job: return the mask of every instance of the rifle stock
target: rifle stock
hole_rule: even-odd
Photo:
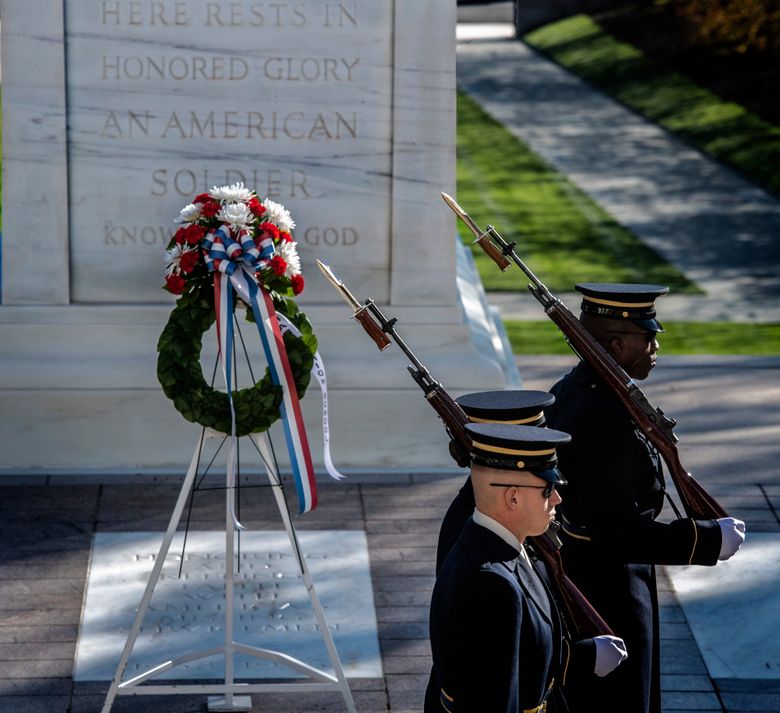
[[[653,408],[643,392],[607,351],[597,342],[563,303],[551,294],[549,290],[523,262],[514,250],[515,242],[507,243],[491,225],[482,234],[474,222],[452,198],[442,194],[445,201],[473,232],[489,237],[497,249],[487,253],[493,260],[496,252],[502,257],[510,257],[532,282],[528,288],[544,308],[546,314],[556,325],[579,358],[589,364],[608,388],[617,396],[637,426],[658,450],[666,465],[687,515],[695,519],[715,519],[728,516],[726,511],[681,464],[676,443],[677,439],[672,429],[676,422],[666,417],[659,408]]]

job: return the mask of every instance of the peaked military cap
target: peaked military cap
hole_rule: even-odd
[[[503,470],[528,471],[548,482],[559,484],[566,484],[558,469],[556,447],[569,442],[572,438],[569,434],[553,429],[519,425],[483,423],[469,423],[464,427],[472,440],[471,451],[473,463]]]
[[[655,299],[669,292],[669,288],[662,285],[610,283],[580,283],[574,286],[583,296],[581,311],[592,315],[615,319],[626,319],[649,331],[660,332],[664,331],[660,323],[656,320]]]
[[[477,423],[503,423],[519,425],[540,426],[545,425],[544,409],[552,404],[556,398],[551,394],[543,391],[521,390],[503,390],[478,392],[462,395],[455,400],[472,422]]]

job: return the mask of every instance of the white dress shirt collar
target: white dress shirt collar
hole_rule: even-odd
[[[507,528],[497,521],[475,508],[473,515],[473,521],[477,524],[491,531],[516,550],[523,555],[525,555],[525,550],[522,544],[514,534],[510,532]]]

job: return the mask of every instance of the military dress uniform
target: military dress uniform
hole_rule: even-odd
[[[559,688],[572,654],[554,598],[537,563],[531,560],[521,543],[509,544],[513,536],[503,537],[496,533],[503,527],[475,510],[463,527],[458,539],[445,559],[438,574],[431,601],[430,626],[433,671],[425,706],[425,713],[541,713],[566,710]],[[467,430],[474,440],[472,450],[476,462],[480,462],[477,452],[485,456],[484,464],[494,468],[500,459],[510,458],[517,464],[519,456],[506,453],[515,449],[524,453],[525,464],[518,468],[533,468],[535,458],[527,454],[535,448],[540,454],[535,460],[551,466],[531,471],[549,482],[562,482],[549,447],[569,437],[559,432],[528,427],[487,424],[468,424]],[[575,665],[592,670],[595,654],[593,640],[579,643]],[[491,444],[504,451],[499,457],[479,449]],[[518,433],[509,440],[507,428]],[[436,695],[431,697],[430,691],[435,683]],[[521,436],[526,439],[517,447]]]
[[[716,564],[721,546],[721,532],[716,520],[678,519],[666,524],[656,521],[663,506],[665,483],[659,454],[634,424],[619,401],[586,363],[580,363],[550,390],[557,399],[546,411],[548,426],[571,433],[573,442],[559,451],[560,468],[569,483],[561,489],[563,501],[558,511],[563,523],[561,554],[565,571],[619,637],[625,640],[629,659],[605,678],[572,678],[566,692],[570,701],[593,705],[594,710],[627,713],[658,713],[660,704],[659,632],[655,564]],[[611,293],[619,285],[576,286],[584,293],[583,311],[596,310],[613,319],[618,315],[650,331],[662,331],[655,319],[654,297],[666,288],[648,289],[656,286],[632,286],[635,292]]]
[[[491,531],[469,520],[438,577],[431,608],[431,635],[434,660],[440,692],[439,711],[450,713],[514,713],[545,710],[556,676],[562,676],[562,642],[560,618],[548,595],[541,587],[541,579],[530,572],[517,551]]]
[[[456,402],[473,423],[504,423],[531,426],[541,426],[545,424],[544,409],[555,400],[548,392],[525,390],[505,390],[468,393],[457,398]],[[475,498],[470,474],[449,507],[443,519],[439,534],[436,558],[436,569],[437,575],[447,556],[457,541],[466,522],[471,518],[475,508]],[[425,696],[426,704],[425,710],[437,710],[440,691],[434,671],[432,670]],[[463,456],[456,444],[450,443],[450,450],[456,461]],[[539,565],[538,570],[550,581],[543,564]]]

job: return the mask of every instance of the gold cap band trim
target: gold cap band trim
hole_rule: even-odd
[[[532,451],[507,448],[485,444],[472,440],[472,446],[490,452],[509,455],[535,456],[552,455],[556,453],[555,448],[546,450]]]
[[[654,300],[646,303],[634,303],[636,302],[628,303],[596,298],[585,295],[583,299],[587,301],[608,306],[624,308],[633,308],[652,307],[654,304]]]
[[[541,419],[544,415],[542,411],[537,414],[523,419],[513,420],[504,420],[482,419],[469,416],[469,420],[475,423],[509,424],[510,425],[519,425],[532,422]]]

